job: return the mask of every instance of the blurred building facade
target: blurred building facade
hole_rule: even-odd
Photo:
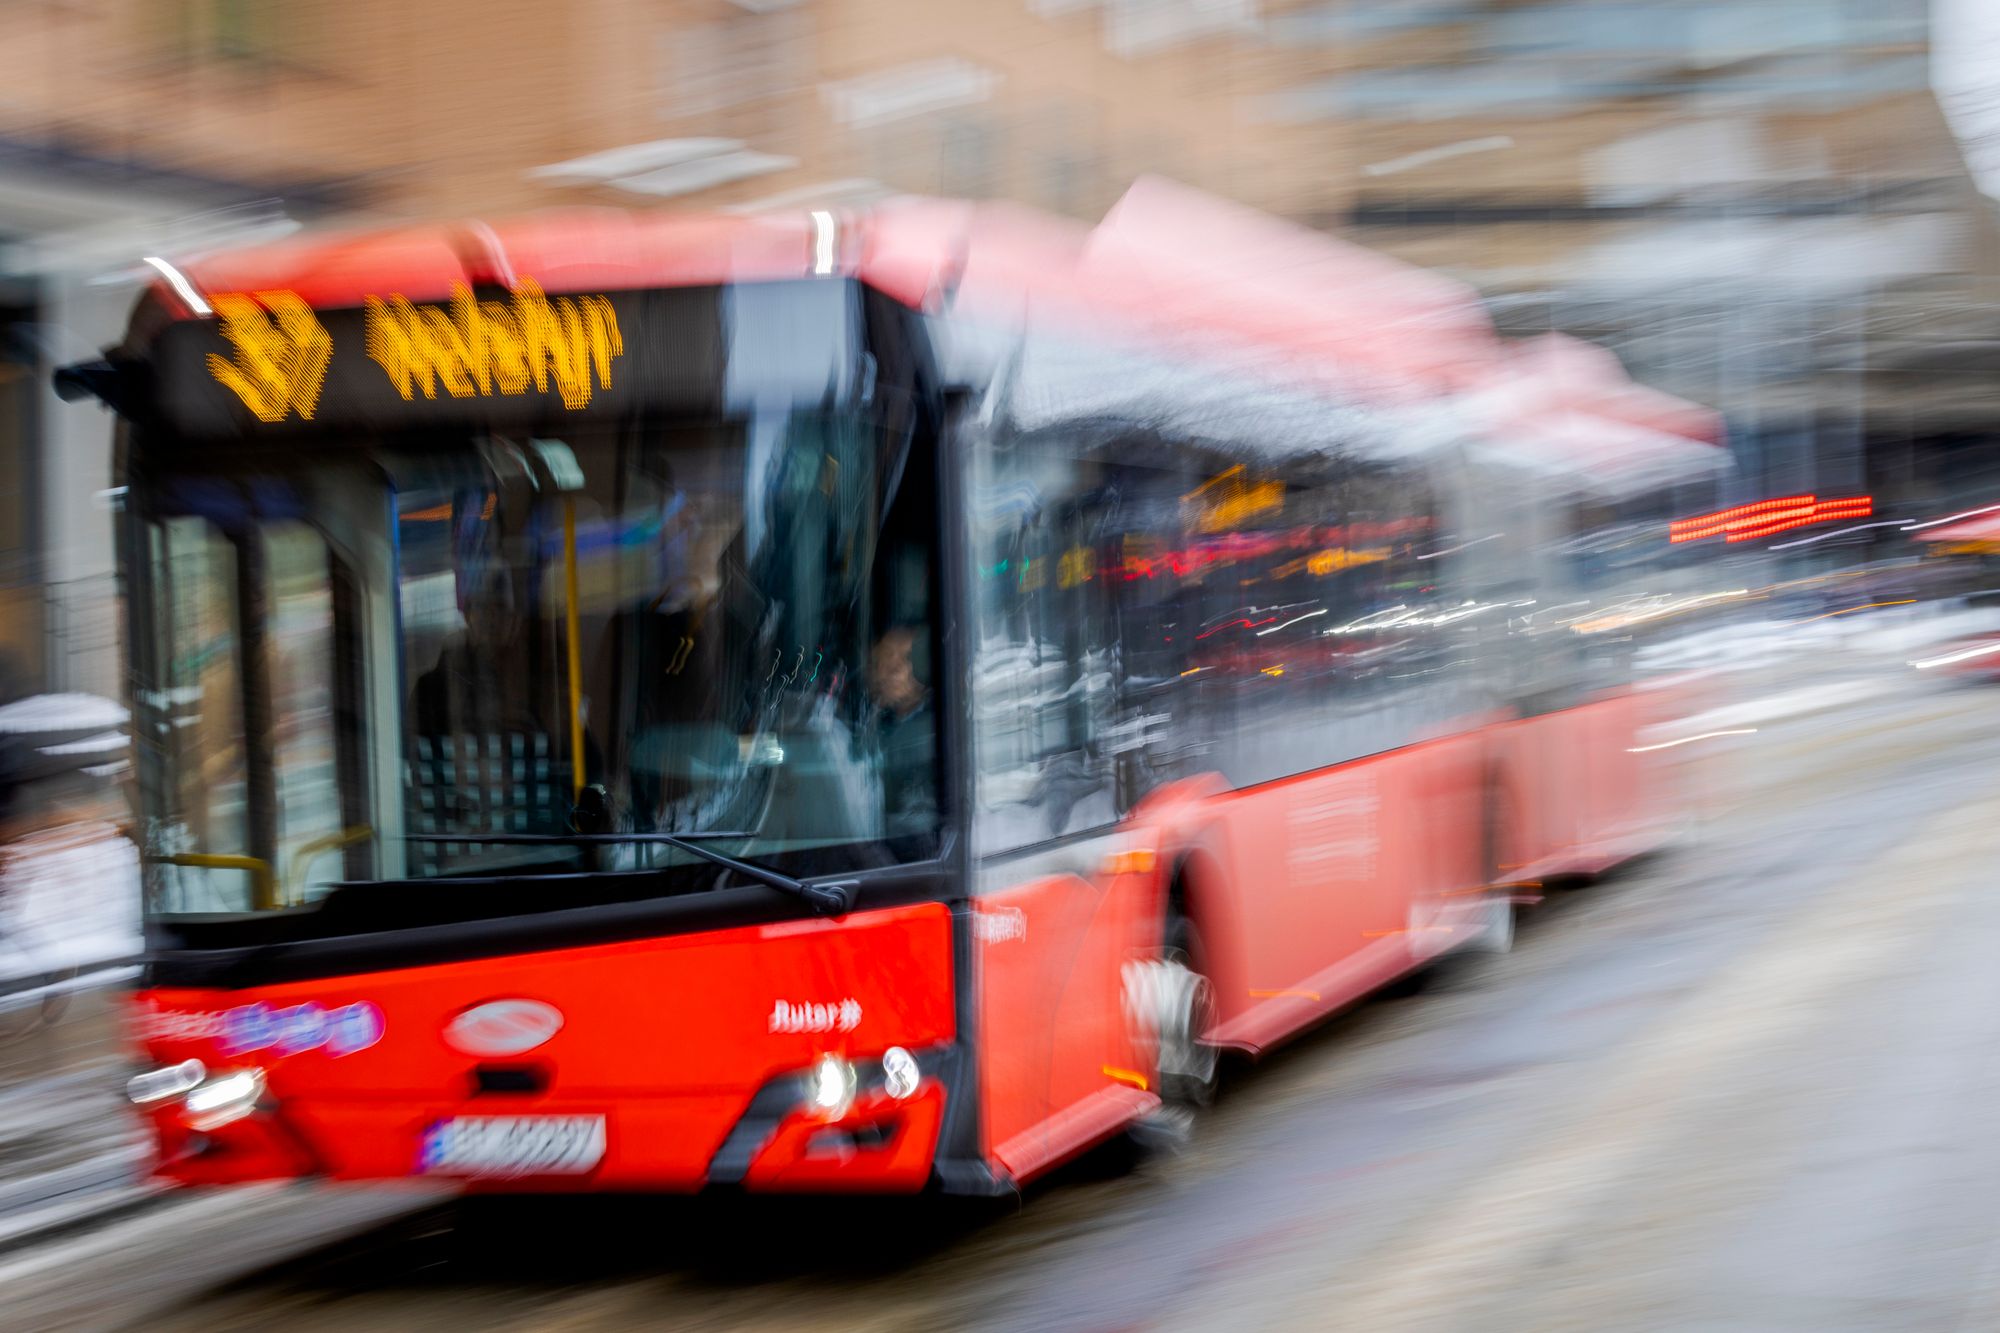
[[[1273,109],[1285,122],[1339,125],[1355,194],[1345,208],[1314,219],[1374,247],[1464,276],[1484,291],[1505,332],[1567,331],[1615,349],[1637,377],[1725,411],[1739,465],[1724,504],[1795,493],[1875,494],[1881,513],[1933,514],[1964,497],[2000,499],[2000,462],[1990,445],[2000,424],[2000,251],[1991,203],[1978,193],[1932,89],[1929,0],[1452,0],[1305,5],[1274,22],[1298,45],[1326,49],[1327,71],[1279,93]]]
[[[115,691],[106,416],[48,393],[47,370],[117,337],[148,253],[187,254],[322,222],[502,212],[566,203],[774,209],[860,203],[895,191],[1006,197],[1081,218],[1097,217],[1137,173],[1159,172],[1472,280],[1509,332],[1571,331],[1614,348],[1637,376],[1727,411],[1742,462],[1737,496],[1869,489],[1917,498],[1968,484],[1946,461],[1981,457],[1992,428],[1994,227],[1930,94],[1925,0],[640,0],[340,0],[95,0],[14,8],[0,57],[0,463],[0,648],[34,687]]]
[[[1160,171],[1280,213],[1301,217],[1341,206],[1318,127],[1277,128],[1252,116],[1258,95],[1284,84],[1286,56],[1260,43],[1255,0],[567,0],[559,5],[496,0],[96,0],[14,9],[0,70],[0,319],[7,323],[0,377],[0,620],[0,649],[37,688],[116,689],[115,655],[105,653],[111,606],[107,421],[95,408],[61,404],[46,390],[48,368],[116,339],[142,273],[133,260],[264,239],[309,222],[509,212],[564,203],[759,208],[861,203],[894,191],[1011,197],[1082,218],[1098,215],[1135,174]]]

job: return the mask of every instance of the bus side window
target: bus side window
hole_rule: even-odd
[[[349,873],[366,874],[369,829],[343,806],[339,768],[359,742],[351,718],[341,725],[352,704],[342,693],[356,667],[337,652],[336,604],[330,554],[321,533],[300,521],[284,520],[263,526],[265,605],[269,608],[268,655],[275,734],[273,760],[277,799],[277,861],[273,868],[282,902],[308,902]],[[349,778],[350,798],[359,782]]]
[[[873,616],[866,685],[873,716],[875,758],[880,765],[884,835],[913,854],[924,854],[934,843],[941,806],[940,795],[936,654],[938,628],[934,595],[934,527],[926,502],[936,491],[929,457],[914,458],[898,495],[884,521],[874,563]]]
[[[176,514],[146,527],[148,608],[152,645],[135,694],[140,780],[155,790],[148,804],[157,814],[145,827],[147,891],[155,912],[243,912],[255,904],[255,888],[246,862],[253,851],[247,815],[249,779],[244,717],[237,549],[214,521]],[[217,856],[245,858],[245,865],[219,865]]]
[[[1105,469],[1063,441],[1008,441],[980,452],[974,465],[972,574],[974,586],[973,712],[977,769],[977,819],[984,851],[1002,850],[1109,824],[1117,817],[1106,733],[1111,718],[1116,641],[1096,560],[1105,507],[1114,501],[1103,485]]]
[[[263,515],[243,492],[202,485],[181,496],[206,514],[167,514],[143,528],[147,559],[133,572],[146,619],[134,652],[136,720],[140,774],[154,818],[145,829],[149,892],[157,911],[249,911],[307,902],[306,884],[322,886],[368,868],[368,828],[358,777],[343,801],[340,766],[359,773],[354,695],[353,624],[337,625],[332,555],[320,530],[295,517]],[[278,486],[261,491],[262,508],[284,516],[297,502]]]
[[[1202,655],[1204,622],[1225,602],[1233,602],[1235,573],[1211,560],[1213,554],[1188,520],[1183,498],[1202,485],[1203,472],[1145,464],[1121,466],[1117,476],[1122,508],[1098,546],[1112,555],[1097,572],[1113,608],[1118,637],[1118,715],[1113,746],[1121,811],[1128,810],[1154,788],[1201,770],[1212,758],[1217,738],[1230,735],[1234,719],[1233,693],[1216,678]],[[1127,458],[1172,459],[1178,451],[1154,439],[1120,450]]]

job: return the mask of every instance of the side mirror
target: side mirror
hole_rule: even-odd
[[[124,396],[124,373],[110,360],[73,364],[55,369],[52,377],[54,391],[63,402],[76,402],[94,397],[115,410],[120,409]]]

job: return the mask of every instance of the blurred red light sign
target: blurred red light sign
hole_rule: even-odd
[[[1873,511],[1872,495],[1825,500],[1807,493],[1761,501],[1675,521],[1670,524],[1669,542],[1680,543],[1721,535],[1731,543],[1764,538],[1790,529],[1820,522],[1869,517]]]

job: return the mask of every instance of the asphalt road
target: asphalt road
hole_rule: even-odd
[[[1417,996],[1367,1003],[1231,1080],[1187,1154],[1131,1164],[1100,1154],[1004,1210],[842,1200],[762,1206],[629,1199],[470,1212],[421,1199],[292,1187],[202,1198],[0,1261],[0,1307],[10,1328],[145,1326],[153,1330],[676,1327],[715,1329],[1155,1328],[1554,1329],[2000,1329],[2000,760],[2000,692],[1907,678],[1880,693],[1848,691],[1833,706],[1677,750],[1697,819],[1675,850],[1591,887],[1558,892],[1526,918],[1513,954],[1452,966]]]

